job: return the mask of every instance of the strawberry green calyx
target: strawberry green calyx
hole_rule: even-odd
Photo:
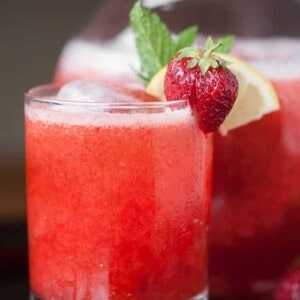
[[[222,43],[217,43],[217,44],[212,46],[212,47],[207,49],[203,55],[204,58],[208,58],[213,52],[222,46]]]
[[[223,46],[222,43],[215,43],[217,44],[212,44],[210,48],[209,49],[195,48],[191,47],[185,48],[179,51],[178,58],[179,59],[181,60],[185,58],[191,58],[187,65],[188,68],[191,68],[200,67],[201,71],[201,72],[204,76],[210,67],[211,68],[215,69],[219,67],[221,67],[225,69],[230,65],[230,62],[228,62],[222,59],[213,53],[217,50],[217,49]]]

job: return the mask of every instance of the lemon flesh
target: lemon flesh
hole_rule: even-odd
[[[232,109],[219,129],[220,133],[224,135],[229,131],[260,119],[265,115],[274,111],[279,110],[280,106],[277,95],[270,81],[261,74],[254,68],[248,64],[238,59],[228,55],[220,54],[221,58],[232,63],[229,68],[237,77],[239,84],[239,90],[237,99]]]
[[[151,95],[156,97],[160,100],[162,101],[166,101],[166,99],[164,91],[164,86],[165,78],[167,70],[167,66],[166,66],[156,73],[156,74],[152,79],[148,85],[146,89],[146,92]]]

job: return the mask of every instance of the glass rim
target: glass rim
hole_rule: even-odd
[[[34,87],[29,89],[24,93],[25,97],[25,101],[31,101],[42,104],[60,105],[64,106],[89,107],[95,107],[104,109],[108,108],[119,109],[145,109],[174,108],[185,108],[189,106],[189,100],[179,100],[161,101],[129,102],[131,103],[121,102],[118,103],[114,102],[101,102],[94,100],[90,101],[79,101],[64,99],[55,99],[54,96],[49,95],[38,95],[37,91],[52,91],[56,90],[62,86],[54,83],[38,85]]]

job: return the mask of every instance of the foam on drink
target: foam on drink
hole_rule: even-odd
[[[144,103],[132,96],[125,95],[97,82],[83,80],[85,81],[75,81],[67,84],[58,89],[52,90],[52,96],[49,92],[43,95],[43,87],[32,90],[29,94],[36,96],[42,101],[25,104],[26,116],[32,120],[50,123],[60,123],[68,126],[72,125],[95,126],[120,126],[124,127],[142,126],[146,127],[159,126],[163,126],[174,123],[179,124],[197,124],[186,101],[177,101],[171,104],[168,102],[164,103],[158,102]]]

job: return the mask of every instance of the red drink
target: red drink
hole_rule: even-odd
[[[31,290],[36,296],[45,300],[56,299],[190,299],[205,292],[207,285],[207,232],[210,197],[211,147],[210,139],[201,132],[186,102],[182,101],[163,103],[130,105],[126,107],[100,104],[86,105],[55,105],[46,101],[38,102],[41,93],[49,95],[55,91],[48,88],[39,88],[31,92],[26,101],[26,152]]]
[[[292,67],[293,63],[283,62],[278,66],[261,62],[261,68],[262,72],[268,64],[274,73],[266,72],[271,78],[277,76],[273,83],[279,97],[281,105],[281,111],[266,116],[261,120],[230,132],[226,138],[215,134],[214,171],[214,198],[212,210],[212,226],[210,254],[210,269],[212,294],[224,300],[226,295],[229,299],[245,299],[245,295],[252,295],[253,299],[272,290],[276,281],[288,268],[291,263],[300,255],[300,146],[300,76],[296,77],[297,66]]]

